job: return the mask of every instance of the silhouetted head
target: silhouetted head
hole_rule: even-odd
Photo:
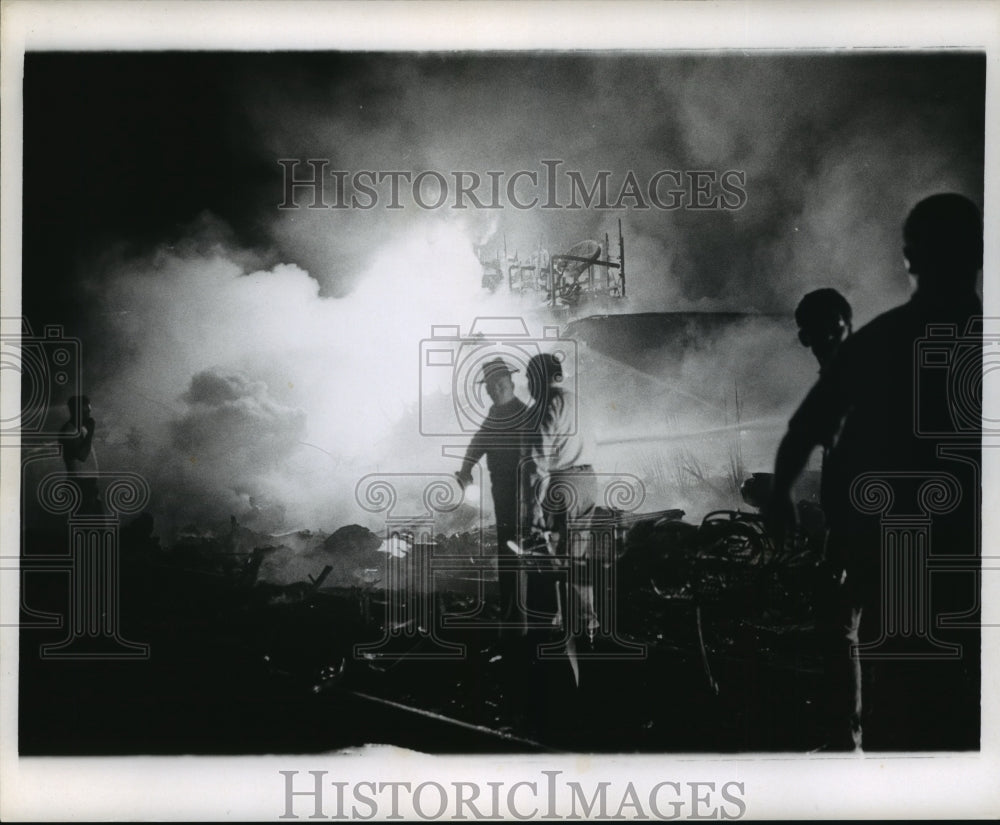
[[[804,296],[795,310],[795,320],[799,327],[799,339],[802,344],[810,348],[821,366],[825,365],[832,357],[840,343],[852,332],[852,311],[849,303],[837,290],[830,288],[823,288],[811,292]]]
[[[486,389],[489,396],[495,404],[505,404],[514,399],[514,387],[513,382],[509,374],[495,377],[486,382]]]
[[[67,406],[72,420],[78,421],[90,416],[92,411],[90,399],[84,395],[77,395],[69,398],[67,402]]]
[[[501,358],[497,357],[485,363],[482,367],[478,383],[483,383],[491,400],[496,404],[506,404],[514,398],[514,387],[511,373],[518,371],[509,367]]]
[[[545,393],[549,388],[557,386],[562,380],[563,376],[562,363],[556,356],[550,353],[541,353],[532,357],[529,362],[526,371],[530,396],[537,400],[542,399]]]
[[[978,208],[966,197],[952,193],[933,195],[918,203],[909,214],[904,225],[904,255],[908,263],[909,272],[917,278],[918,290],[943,294],[960,294],[974,289],[977,272],[983,267],[983,223]]]

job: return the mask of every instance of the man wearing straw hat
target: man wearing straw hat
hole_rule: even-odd
[[[496,523],[498,560],[512,562],[518,557],[508,548],[508,542],[517,542],[518,485],[522,435],[527,426],[527,405],[515,395],[512,374],[518,371],[498,357],[484,363],[477,383],[483,384],[493,404],[479,431],[475,434],[466,452],[461,470],[455,474],[463,488],[472,483],[472,469],[485,454],[489,473]],[[512,563],[499,569],[501,637],[522,635],[524,628],[524,599],[520,597],[519,574]]]

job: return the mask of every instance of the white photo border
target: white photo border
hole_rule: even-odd
[[[25,50],[528,50],[708,49],[719,50],[962,49],[985,52],[987,60],[984,312],[1000,316],[998,206],[998,128],[1000,124],[1000,4],[985,2],[900,2],[877,4],[859,2],[551,3],[409,2],[94,2],[4,2],[2,6],[2,230],[3,316],[19,315],[21,271],[21,86]],[[887,758],[786,755],[697,756],[433,757],[382,747],[317,756],[214,758],[19,758],[17,754],[17,628],[0,627],[0,731],[0,817],[6,821],[121,819],[188,820],[271,820],[284,813],[282,770],[324,770],[339,781],[539,781],[543,770],[563,770],[566,775],[608,781],[744,782],[748,818],[981,818],[1000,814],[1000,627],[983,628],[982,749],[979,754]],[[18,456],[7,449],[0,457],[1,556],[17,556]],[[984,574],[983,624],[1000,626],[1000,579]],[[999,555],[1000,511],[986,506],[983,517],[984,555]],[[1000,479],[997,451],[984,450],[984,502],[995,501]],[[3,578],[2,602],[17,605],[17,576]]]

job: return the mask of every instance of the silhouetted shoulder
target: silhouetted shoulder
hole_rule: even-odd
[[[914,318],[911,303],[906,303],[884,312],[859,329],[844,345],[851,345],[862,348],[869,347],[903,332],[912,325]]]

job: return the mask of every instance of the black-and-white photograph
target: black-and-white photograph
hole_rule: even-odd
[[[316,47],[267,49],[26,48],[21,67],[20,230],[4,229],[21,271],[2,308],[3,409],[4,487],[5,666],[16,694],[16,757],[260,757],[349,753],[386,745],[415,755],[556,758],[564,754],[861,760],[985,752],[982,650],[997,639],[981,616],[989,587],[983,458],[992,444],[983,405],[997,329],[983,308],[983,278],[988,56],[985,48],[565,48],[554,35],[549,49]],[[422,794],[300,770],[273,772],[273,817],[464,817],[537,815],[743,818],[754,799],[736,772],[715,782],[599,783],[535,772],[533,789],[439,786]]]

